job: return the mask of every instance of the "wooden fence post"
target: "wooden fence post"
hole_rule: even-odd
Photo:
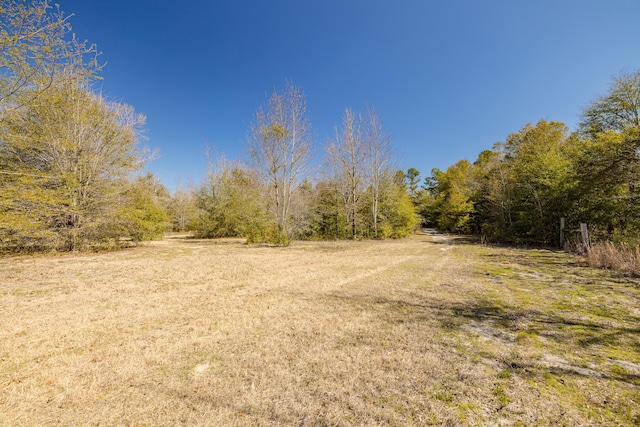
[[[582,239],[583,244],[586,250],[589,246],[590,246],[588,232],[586,223],[580,223],[580,228]]]
[[[560,220],[560,247],[561,249],[564,248],[564,235],[565,221],[565,217],[561,217]]]

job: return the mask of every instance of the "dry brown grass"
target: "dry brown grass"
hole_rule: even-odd
[[[591,245],[587,250],[587,261],[590,266],[610,269],[637,276],[640,276],[640,247],[636,246],[632,246],[623,243],[617,245],[612,242],[608,241],[606,242],[599,242]]]
[[[106,254],[1,258],[0,272],[0,425],[524,425],[632,425],[640,420],[638,405],[640,370],[638,286],[603,272],[571,265],[572,257],[558,253],[482,247],[439,236],[420,235],[401,241],[367,242],[296,242],[289,248],[247,246],[236,240],[201,241],[173,238],[141,248]]]

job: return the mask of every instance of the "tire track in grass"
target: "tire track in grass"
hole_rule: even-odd
[[[404,256],[390,263],[365,272],[348,277],[337,282],[336,287],[340,288],[359,281],[362,280],[379,275],[408,261],[419,258],[420,257],[414,256]]]

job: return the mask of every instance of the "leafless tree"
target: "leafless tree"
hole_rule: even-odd
[[[367,113],[364,125],[364,147],[366,151],[365,157],[367,161],[369,179],[371,195],[371,211],[373,223],[374,237],[378,237],[379,204],[384,191],[391,183],[393,176],[393,166],[392,161],[393,157],[390,134],[386,131],[378,113],[375,109],[371,108]]]
[[[269,196],[272,213],[280,233],[288,236],[292,200],[292,196],[299,188],[303,180],[305,171],[309,163],[312,143],[312,133],[311,126],[306,110],[306,99],[301,89],[288,82],[283,92],[274,92],[268,99],[266,103],[257,110],[249,138],[249,152],[257,169],[270,189]]]
[[[327,153],[332,175],[332,180],[344,206],[345,217],[350,227],[351,238],[356,238],[362,231],[365,222],[373,228],[365,234],[373,233],[373,237],[378,237],[378,225],[380,213],[380,203],[393,180],[393,156],[390,136],[386,131],[378,113],[375,109],[369,109],[364,116],[360,114],[356,115],[351,109],[345,109],[341,129],[336,129],[336,137],[327,144]]]
[[[346,109],[344,113],[341,130],[336,129],[335,139],[330,141],[327,146],[327,152],[333,173],[333,179],[336,184],[337,191],[340,195],[345,208],[345,215],[351,229],[351,235],[354,239],[357,235],[359,222],[359,209],[364,188],[366,188],[367,172],[366,164],[367,150],[361,127],[362,118],[354,114],[352,110]]]

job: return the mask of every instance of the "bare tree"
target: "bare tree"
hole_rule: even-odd
[[[249,140],[249,151],[257,169],[269,187],[269,195],[272,214],[280,232],[288,237],[292,199],[293,194],[297,191],[304,178],[303,174],[310,159],[312,139],[311,125],[306,112],[306,99],[301,89],[288,82],[284,92],[274,92],[264,105],[257,110]]]
[[[377,238],[380,215],[380,204],[393,182],[393,156],[390,135],[386,131],[378,113],[375,109],[369,109],[364,116],[360,114],[356,115],[351,109],[345,109],[341,129],[336,129],[336,137],[327,144],[327,153],[332,173],[331,180],[342,200],[346,220],[349,224],[351,237],[355,238],[359,235],[368,235]]]
[[[195,189],[193,184],[189,182],[189,185],[185,188],[178,186],[171,198],[168,207],[169,215],[172,222],[174,231],[186,231],[194,222],[197,216],[197,210],[195,196]]]
[[[346,109],[343,116],[341,132],[336,128],[336,138],[327,144],[327,152],[333,171],[333,180],[335,181],[337,190],[341,197],[345,208],[345,215],[350,226],[352,238],[356,238],[359,224],[359,209],[364,188],[366,188],[367,173],[366,160],[367,147],[363,137],[361,126],[362,118],[354,114],[352,110]]]
[[[372,108],[367,113],[364,128],[365,147],[371,193],[371,212],[372,216],[374,237],[378,237],[379,206],[383,191],[388,187],[393,178],[393,166],[392,161],[393,157],[390,134],[385,129],[379,115],[376,110]]]

